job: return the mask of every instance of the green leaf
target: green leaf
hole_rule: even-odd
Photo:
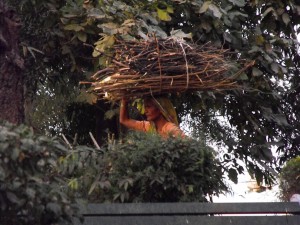
[[[298,17],[300,14],[300,5],[295,5],[295,6],[297,13]]]
[[[128,184],[129,184],[127,180],[124,184],[124,189],[126,192],[128,188]]]
[[[68,183],[68,186],[73,190],[77,190],[78,188],[78,182],[77,178],[73,178],[75,179],[71,179]]]
[[[71,53],[71,51],[69,47],[70,46],[64,45],[62,47],[62,53],[63,55]]]
[[[99,58],[99,65],[104,66],[102,67],[106,67],[110,64],[109,63],[108,57],[104,56],[100,57]]]
[[[76,31],[76,32],[84,30],[84,27],[83,27],[78,24],[71,24],[64,26],[64,28],[65,30],[69,30]]]
[[[11,157],[11,159],[15,161],[16,160],[19,158],[20,149],[18,147],[14,147],[11,151],[12,152]]]
[[[125,198],[125,193],[121,193],[120,197],[122,204],[124,202]]]
[[[285,58],[285,63],[287,67],[293,67],[294,65],[294,63],[292,59],[290,58],[286,59]]]
[[[15,204],[19,203],[19,198],[16,196],[17,195],[12,192],[7,192],[6,195],[8,199],[11,203],[15,203]]]
[[[264,145],[261,149],[262,153],[266,160],[268,160],[270,162],[274,159],[271,149],[265,146]]]
[[[118,32],[119,25],[117,23],[110,22],[106,23],[103,23],[100,25],[97,26],[103,30],[103,33],[111,35],[117,34]]]
[[[261,35],[257,35],[255,39],[255,41],[257,45],[261,45],[265,42],[265,38]]]
[[[8,149],[10,146],[10,144],[6,142],[2,143],[0,143],[0,149],[4,151]]]
[[[27,198],[34,199],[36,195],[36,191],[32,188],[26,188],[26,192],[25,190],[27,196],[29,197]]]
[[[111,119],[118,114],[118,110],[112,109],[114,110],[109,110],[105,112],[105,118],[107,119]]]
[[[94,58],[95,57],[96,57],[100,55],[102,54],[100,53],[104,53],[106,49],[107,49],[114,45],[115,41],[115,39],[114,35],[106,35],[96,42],[95,43],[96,46],[92,54]]]
[[[264,12],[262,16],[263,18],[267,16],[271,11],[273,16],[274,15],[276,18],[277,20],[277,15],[273,7],[268,7]]]
[[[260,171],[262,170],[256,169],[255,168],[254,174],[258,185],[260,185],[262,183],[263,179],[263,177],[264,177],[262,172]]]
[[[49,202],[46,206],[46,209],[54,213],[56,217],[57,216],[58,216],[62,214],[62,210],[60,205],[59,204],[50,202],[50,204]]]
[[[96,19],[102,19],[106,17],[107,15],[103,13],[100,9],[96,8],[91,8],[88,12],[87,16],[90,17],[92,17]]]
[[[279,68],[278,64],[274,62],[274,63],[271,64],[271,69],[276,73],[278,73],[279,69]]]
[[[77,98],[77,101],[80,102],[86,102],[92,105],[93,103],[94,105],[97,101],[98,100],[97,95],[93,94],[94,93],[89,93],[83,90],[82,90]]]
[[[83,32],[80,32],[76,34],[79,40],[85,43],[87,40],[87,34]]]
[[[244,0],[229,0],[229,2],[231,2],[235,5],[239,7],[244,7],[246,5],[246,1]]]
[[[88,192],[88,195],[90,195],[99,184],[100,182],[99,181],[101,174],[98,174],[96,178],[92,184]]]
[[[219,8],[220,7],[215,6],[217,5],[211,4],[210,3],[209,8],[211,11],[212,11],[214,16],[218,18],[221,18],[222,14]]]
[[[228,12],[228,15],[231,21],[235,19],[235,17],[243,17],[247,18],[248,16],[248,14],[243,13],[239,11],[232,11]]]
[[[240,80],[248,80],[249,79],[246,73],[245,74],[244,72],[240,74],[238,78]]]
[[[2,163],[0,159],[0,181],[4,181],[4,179],[5,179],[7,174],[6,173],[6,172],[2,166],[1,165],[1,164]],[[1,149],[1,144],[0,147]]]
[[[63,17],[68,18],[75,18],[79,16],[75,14],[74,14],[64,14]]]
[[[283,13],[282,17],[283,21],[285,24],[286,25],[288,25],[290,22],[290,18],[288,14],[287,13]]]
[[[238,182],[238,174],[236,170],[232,168],[230,169],[229,169],[228,173],[229,179],[235,183],[236,185]]]
[[[255,67],[254,66],[252,70],[252,74],[255,78],[256,77],[263,75],[263,72],[257,68]]]
[[[172,29],[170,33],[171,36],[174,37],[181,38],[185,38],[192,39],[192,33],[184,33],[181,29],[175,30]]]
[[[202,13],[205,13],[208,9],[211,3],[211,1],[205,1],[203,5],[201,7],[199,11],[200,15]]]

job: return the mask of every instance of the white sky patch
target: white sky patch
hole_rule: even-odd
[[[229,193],[225,195],[220,195],[219,197],[215,196],[213,196],[213,202],[278,202],[280,201],[278,197],[279,191],[278,184],[275,185],[270,188],[272,189],[267,189],[261,192],[257,192],[253,191],[253,186],[255,186],[256,181],[251,179],[250,175],[244,174],[243,175],[239,175],[238,180],[239,180],[238,184],[234,184],[233,182],[229,181],[227,181],[230,186],[232,189],[232,193]]]
[[[236,184],[229,180],[228,175],[225,175],[226,179],[225,181],[228,185],[231,190],[231,192],[227,194],[218,196],[213,196],[213,202],[279,202],[278,194],[279,194],[278,182],[271,187],[270,189],[266,188],[265,190],[260,192],[255,192],[258,190],[253,189],[253,186],[256,186],[256,181],[251,178],[247,171],[245,166],[243,166],[245,169],[245,174],[238,174],[238,183]],[[186,115],[182,120],[182,122],[180,125],[181,129],[185,132],[186,135],[191,136],[193,132],[189,126],[189,122],[191,119],[190,115]],[[225,148],[226,147],[222,148],[214,143],[206,143],[214,149],[218,149],[218,153],[221,158],[223,153],[227,152]],[[226,126],[231,126],[226,118],[222,117],[219,122]],[[274,157],[277,157],[276,150],[276,145],[271,148]],[[237,160],[240,165],[245,165],[241,160]]]

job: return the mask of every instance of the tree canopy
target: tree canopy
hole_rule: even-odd
[[[299,154],[299,112],[298,108],[299,90],[299,45],[297,38],[300,20],[300,2],[296,0],[285,1],[273,0],[214,0],[210,1],[196,0],[168,0],[164,1],[152,0],[125,0],[121,1],[107,0],[47,0],[23,0],[19,5],[19,1],[9,0],[14,5],[23,18],[22,45],[25,59],[26,71],[28,106],[27,118],[31,118],[34,124],[34,117],[46,112],[38,107],[43,103],[51,104],[43,96],[35,94],[43,92],[52,97],[66,96],[79,92],[78,81],[87,79],[100,68],[105,68],[109,62],[110,47],[114,45],[116,38],[127,39],[147,39],[148,35],[154,34],[159,37],[177,36],[201,45],[209,42],[218,47],[228,49],[235,53],[235,59],[254,60],[254,66],[241,74],[238,81],[243,85],[244,89],[222,92],[193,92],[174,97],[180,118],[187,116],[191,118],[188,122],[194,136],[203,139],[208,143],[216,143],[220,149],[224,149],[223,159],[231,167],[230,176],[234,179],[237,174],[243,171],[240,160],[246,163],[247,169],[261,182],[273,170],[268,167],[275,162],[281,163],[287,159]],[[54,120],[41,120],[38,126],[42,124],[44,128],[55,127],[52,131],[68,128],[74,117],[55,116]],[[52,105],[50,111],[56,112],[57,107],[66,109],[79,99],[95,103],[95,97],[83,91],[79,96],[74,95],[66,104]],[[272,155],[272,146],[277,146],[280,157],[277,161]],[[114,107],[104,109],[110,116],[114,115]],[[103,105],[97,106],[103,110]],[[85,126],[81,120],[80,126]]]

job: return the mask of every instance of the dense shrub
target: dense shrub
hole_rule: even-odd
[[[86,197],[93,202],[165,202],[188,201],[207,201],[208,196],[221,193],[227,190],[226,186],[223,182],[223,174],[222,167],[214,155],[214,151],[209,147],[198,141],[190,139],[178,139],[174,138],[162,139],[159,136],[140,133],[134,133],[127,138],[124,142],[109,146],[101,151],[96,152],[91,150],[81,151],[76,150],[70,158],[69,163],[64,163],[64,171],[67,172],[68,165],[72,165],[72,174],[78,174],[73,179],[78,194]],[[84,165],[78,166],[78,162],[89,162]],[[74,170],[74,161],[76,165]]]
[[[65,185],[64,180],[60,178],[56,172],[57,161],[60,156],[66,155],[67,150],[59,141],[43,136],[37,136],[27,127],[21,125],[17,127],[12,125],[1,123],[0,126],[0,217],[1,225],[24,224],[46,225],[51,224],[72,224],[72,218],[76,213],[76,208],[72,206],[70,200],[66,194],[61,191],[61,187]]]
[[[178,139],[174,138],[162,139],[158,136],[139,133],[134,133],[121,143],[111,143],[99,150],[85,146],[78,146],[72,149],[68,149],[56,139],[43,136],[36,136],[30,128],[23,126],[16,126],[0,123],[0,217],[1,225],[16,224],[35,224],[39,225],[58,224],[72,224],[73,217],[78,215],[77,209],[73,204],[75,199],[82,199],[88,202],[163,202],[186,201],[207,201],[207,197],[227,191],[227,187],[223,182],[223,168],[215,157],[212,149],[200,142],[190,139]]]
[[[284,201],[289,201],[290,197],[294,194],[300,194],[300,157],[296,157],[288,161],[284,167],[283,168],[280,174],[280,182],[279,186],[280,194],[280,199]]]

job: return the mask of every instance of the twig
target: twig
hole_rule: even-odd
[[[144,41],[117,41],[112,48],[115,54],[112,58],[110,67],[96,72],[91,79],[95,80],[88,84],[92,84],[93,91],[97,94],[99,98],[105,98],[112,101],[119,100],[122,96],[127,97],[162,94],[163,93],[181,92],[199,90],[207,90],[216,91],[240,88],[236,80],[237,80],[240,74],[253,65],[253,63],[246,63],[241,60],[238,60],[245,66],[235,73],[231,72],[232,66],[232,62],[225,57],[231,54],[228,50],[222,48],[218,49],[208,43],[203,45],[189,44],[181,40],[167,39],[158,39],[154,36],[152,40]]]
[[[72,146],[67,139],[64,134],[61,134],[64,140],[70,149],[72,150],[74,148]]]
[[[89,132],[89,134],[96,148],[96,149],[100,150],[100,146],[98,144],[96,140],[91,132]]]
[[[74,137],[73,143],[73,147],[74,146],[77,144],[78,134],[77,132]]]
[[[161,79],[162,75],[161,64],[160,59],[160,55],[159,44],[157,39],[155,35],[154,38],[155,36],[156,46],[156,47],[158,55],[157,59],[158,63],[160,78],[160,91],[162,88],[162,77]]]

